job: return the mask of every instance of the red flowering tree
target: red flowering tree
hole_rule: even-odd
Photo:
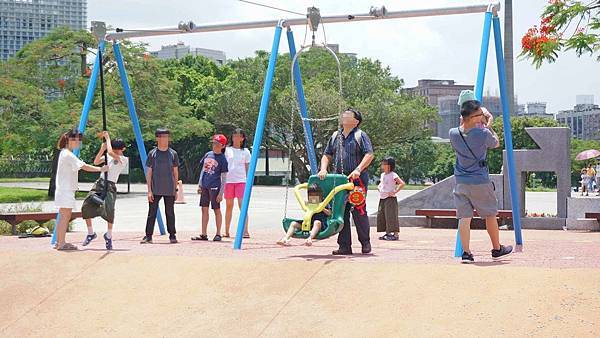
[[[533,26],[522,38],[522,51],[520,56],[531,60],[537,69],[545,62],[551,63],[555,61],[560,51],[574,50],[579,58],[584,52],[593,55],[597,55],[597,59],[600,63],[600,0],[586,1],[560,0],[550,0],[542,13],[540,25]]]

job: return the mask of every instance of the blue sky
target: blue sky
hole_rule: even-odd
[[[407,86],[415,86],[418,79],[427,78],[453,79],[462,85],[475,83],[482,29],[483,13],[451,16],[389,20],[326,25],[327,42],[340,44],[340,51],[357,53],[359,57],[367,57],[381,60],[383,64],[390,66],[394,74],[404,79]],[[575,103],[575,94],[594,94],[596,104],[600,103],[600,63],[588,55],[578,59],[572,52],[563,53],[555,64],[546,64],[538,71],[526,60],[515,58],[520,52],[520,39],[530,26],[539,23],[539,17],[546,0],[514,0],[513,9],[514,22],[515,90],[520,103],[535,101],[547,102],[550,113],[571,108]],[[245,4],[235,0],[203,0],[195,1],[173,0],[88,0],[88,20],[104,21],[110,26],[124,28],[141,28],[174,27],[181,20],[191,20],[198,24],[207,24],[220,22],[241,22],[296,17],[291,14]],[[269,50],[272,42],[273,28],[145,38],[150,50],[160,49],[161,45],[183,42],[194,47],[212,48],[225,51],[228,58],[251,56],[257,49]],[[322,15],[352,14],[368,12],[370,7],[385,5],[389,11],[419,8],[449,6],[478,3],[483,1],[458,1],[442,0],[420,1],[381,1],[377,3],[361,0],[312,0],[256,0],[259,2],[299,12],[305,12],[308,6],[320,7]],[[488,62],[485,92],[498,94],[498,84],[494,50],[492,41]],[[304,36],[304,28],[297,25],[294,29],[298,48]],[[287,52],[286,43],[281,43],[279,52]]]

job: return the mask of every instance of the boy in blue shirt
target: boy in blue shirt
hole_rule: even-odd
[[[223,198],[224,187],[226,183],[226,175],[228,171],[228,163],[224,154],[224,150],[227,143],[227,138],[221,134],[213,135],[212,146],[212,151],[207,152],[200,161],[201,172],[198,184],[198,192],[201,196],[200,201],[200,205],[202,209],[202,231],[200,236],[192,237],[191,240],[208,240],[207,229],[209,218],[209,204],[214,211],[217,232],[212,241],[221,241],[221,236],[222,216],[220,208],[220,203]]]

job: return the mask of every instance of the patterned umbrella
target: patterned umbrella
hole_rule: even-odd
[[[575,159],[578,160],[586,160],[594,158],[600,156],[600,151],[593,149],[589,149],[591,150],[586,150],[578,154]]]

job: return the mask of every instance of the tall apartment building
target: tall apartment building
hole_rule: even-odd
[[[201,55],[206,57],[214,62],[219,65],[222,65],[226,63],[226,57],[225,52],[218,50],[209,49],[203,48],[191,48],[190,46],[186,46],[183,42],[178,42],[177,44],[171,45],[162,46],[160,50],[150,52],[151,55],[160,59],[179,59],[185,57],[186,55],[190,55],[194,56]]]
[[[560,111],[556,116],[556,120],[561,124],[569,126],[571,129],[572,137],[584,140],[600,140],[600,107],[593,103],[593,96],[577,97],[577,103],[572,110]]]
[[[87,0],[0,0],[0,59],[5,60],[15,55],[23,46],[32,41],[43,37],[56,28],[61,26],[65,26],[75,29],[85,29],[87,20]]]

